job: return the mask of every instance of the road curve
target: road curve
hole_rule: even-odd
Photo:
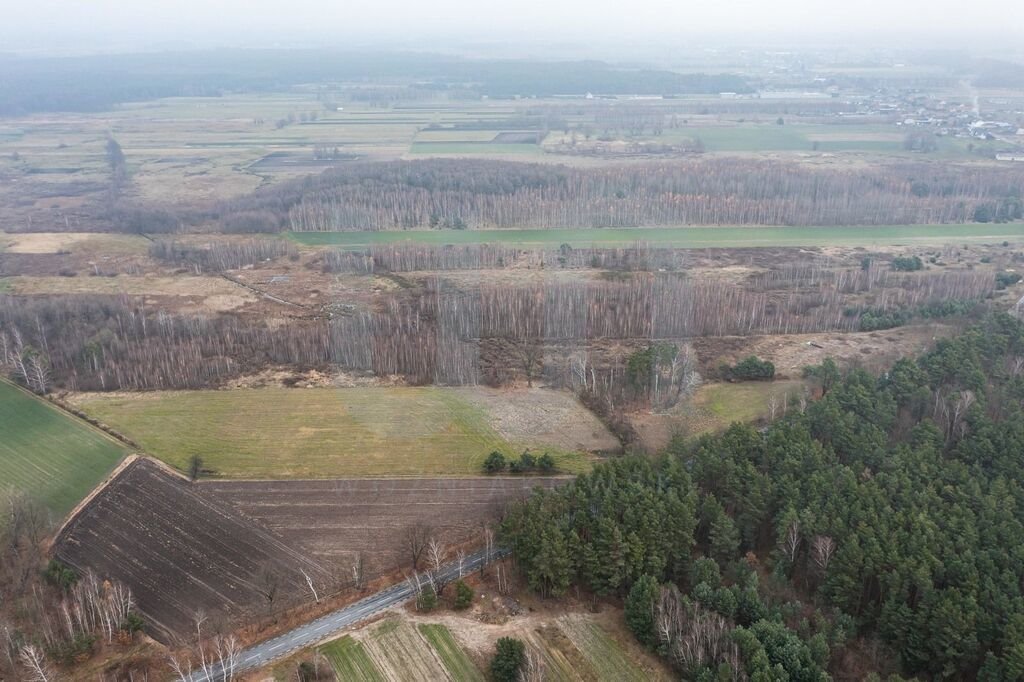
[[[303,648],[308,647],[331,637],[343,630],[380,612],[403,603],[413,598],[413,588],[404,581],[316,619],[269,640],[257,644],[242,651],[234,669],[235,673],[260,667]],[[508,551],[504,549],[492,549],[489,556],[483,549],[466,556],[462,564],[463,576],[487,563],[507,555]],[[224,671],[219,664],[207,670],[194,671],[188,678],[189,682],[222,682],[225,678]],[[459,578],[459,564],[454,562],[444,566],[438,574],[439,582],[446,583]]]

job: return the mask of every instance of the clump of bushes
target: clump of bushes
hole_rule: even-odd
[[[485,460],[483,466],[485,473],[491,474],[500,473],[506,470],[513,474],[538,472],[540,473],[549,474],[555,471],[555,460],[548,452],[537,458],[527,450],[517,459],[507,459],[500,451],[492,451]]]
[[[432,585],[427,584],[418,594],[416,600],[416,607],[418,611],[430,612],[437,607],[438,603],[437,594]]]
[[[736,381],[759,380],[770,380],[774,378],[776,369],[772,362],[764,360],[752,355],[742,360],[738,363],[732,366],[725,365],[722,371],[723,375],[726,379]]]
[[[917,256],[912,256],[908,257],[902,256],[897,256],[892,261],[892,266],[894,270],[901,271],[917,271],[923,269],[924,265],[923,261]]]
[[[999,290],[1003,290],[1012,285],[1021,281],[1022,277],[1019,273],[1000,272],[996,274],[996,288]]]
[[[921,305],[911,310],[902,310],[879,308],[847,308],[843,314],[850,317],[859,315],[858,331],[874,331],[890,329],[908,324],[916,317],[929,319],[953,317],[970,314],[978,305],[978,301],[962,299],[953,299]]]
[[[77,581],[78,577],[75,571],[69,566],[55,559],[51,559],[48,564],[44,572],[44,578],[51,584],[65,591],[69,590]]]
[[[867,309],[862,312],[860,318],[858,327],[860,331],[873,331],[889,329],[901,326],[905,324],[909,321],[910,316],[907,312],[895,310],[873,309]]]

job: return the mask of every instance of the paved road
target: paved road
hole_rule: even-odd
[[[385,610],[403,603],[413,598],[413,590],[407,582],[402,582],[296,628],[283,634],[244,650],[239,657],[235,673],[262,666],[276,659],[286,656],[299,649],[305,648],[324,640],[344,629]],[[463,574],[468,574],[482,565],[506,555],[509,551],[502,549],[493,549],[488,560],[484,549],[466,556],[462,566]],[[221,682],[224,676],[221,667],[217,666],[208,672],[196,671],[189,677],[190,682]],[[459,567],[457,563],[447,564],[438,574],[441,582],[449,582],[459,577]]]

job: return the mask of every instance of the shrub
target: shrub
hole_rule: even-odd
[[[503,471],[506,467],[506,460],[503,454],[498,451],[493,451],[486,457],[483,467],[486,473],[497,473]]]
[[[65,591],[71,588],[77,580],[78,576],[72,568],[53,558],[48,564],[44,572],[44,576],[47,581]]]
[[[775,365],[769,361],[759,359],[755,356],[749,356],[732,367],[728,369],[728,376],[733,379],[740,380],[769,380],[775,377]]]
[[[455,593],[454,608],[457,610],[463,610],[471,606],[474,596],[473,590],[464,581],[460,580],[455,583]]]
[[[892,262],[893,269],[899,271],[915,271],[923,269],[924,265],[922,260],[917,256],[906,257],[900,256],[894,258]]]
[[[1000,290],[1006,289],[1008,287],[1021,281],[1022,277],[1021,274],[1004,272],[1000,272],[996,274],[996,288]]]
[[[134,611],[130,611],[127,615],[124,621],[120,626],[120,629],[131,634],[137,633],[143,629],[145,623],[142,617]]]
[[[422,589],[416,599],[416,608],[420,611],[430,611],[437,607],[438,600],[437,595],[433,587],[428,585]]]
[[[520,640],[508,637],[501,637],[496,644],[496,653],[490,665],[492,675],[496,682],[516,682],[525,657],[525,644]]]
[[[522,471],[530,471],[536,467],[536,460],[534,456],[527,451],[524,451],[520,457],[519,464]]]
[[[539,457],[537,461],[537,466],[539,470],[545,473],[552,473],[555,469],[555,460],[549,453],[545,453]]]

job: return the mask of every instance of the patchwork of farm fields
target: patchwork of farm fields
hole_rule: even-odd
[[[95,495],[63,530],[55,542],[55,556],[79,570],[89,569],[130,586],[153,636],[166,640],[190,631],[197,608],[230,621],[252,616],[268,608],[266,592],[272,581],[278,593],[275,607],[309,597],[304,573],[324,592],[351,584],[352,567],[361,559],[366,580],[410,564],[403,531],[414,524],[427,524],[437,538],[450,547],[477,539],[485,522],[493,520],[507,502],[526,496],[534,486],[551,487],[568,478],[508,477],[462,479],[377,479],[294,481],[218,481],[191,483],[145,457],[129,464],[115,479]]]
[[[496,243],[535,248],[556,248],[565,242],[576,248],[626,246],[640,242],[657,246],[683,248],[731,248],[797,246],[882,246],[976,242],[1024,241],[1024,223],[1001,224],[955,224],[831,227],[722,227],[531,229],[361,231],[345,232],[291,232],[288,236],[306,246],[333,246],[346,249],[360,249],[376,244],[409,242],[435,245],[481,243]]]
[[[661,671],[633,657],[595,617],[582,614],[570,614],[554,619],[528,618],[519,623],[514,619],[503,625],[489,625],[466,618],[444,617],[442,622],[412,622],[405,616],[394,616],[322,646],[320,650],[330,662],[340,680],[355,682],[403,682],[407,680],[449,680],[453,682],[483,682],[487,677],[484,671],[497,638],[508,635],[521,638],[543,663],[544,679],[556,682],[638,682],[665,679]]]
[[[259,478],[309,478],[369,476],[479,475],[484,458],[494,449],[515,456],[525,448],[551,452],[560,472],[575,473],[589,469],[591,458],[585,452],[612,450],[619,445],[603,425],[569,394],[550,391],[498,391],[483,388],[377,387],[369,388],[291,389],[275,388],[129,394],[80,394],[72,399],[78,407],[130,437],[149,453],[184,471],[191,456],[200,454],[206,467],[216,476]],[[491,393],[500,393],[502,401],[487,399]]]
[[[116,466],[125,454],[125,448],[101,432],[96,430],[4,381],[0,381],[0,486],[0,495],[12,490],[30,495],[57,517],[67,513]]]

